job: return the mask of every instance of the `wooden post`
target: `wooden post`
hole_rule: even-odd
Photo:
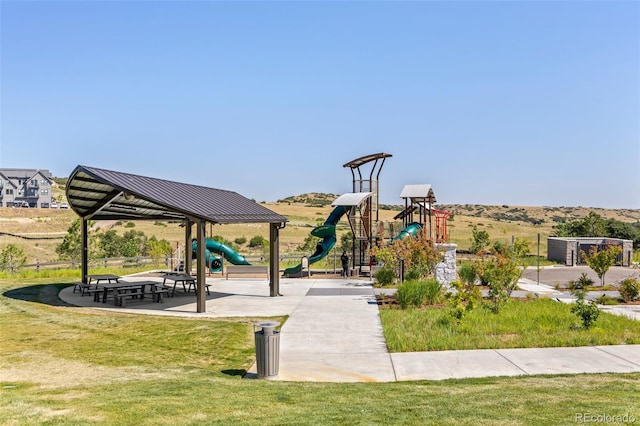
[[[192,241],[191,243],[192,235],[192,227],[193,223],[190,219],[186,219],[185,224],[185,232],[184,265],[184,273],[191,274],[192,266]]]
[[[206,236],[205,238],[206,225],[205,221],[199,220],[197,223],[197,283],[196,287],[197,305],[197,312],[202,313],[206,312],[206,263],[205,244]]]
[[[271,223],[270,226],[270,257],[269,261],[270,265],[270,271],[269,275],[270,283],[270,296],[272,297],[281,296],[279,289],[279,231],[281,224]]]
[[[88,281],[88,220],[83,217],[81,221],[81,269],[82,282],[86,284]]]

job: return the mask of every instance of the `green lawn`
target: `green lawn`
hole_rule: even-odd
[[[640,374],[615,374],[497,378],[425,382],[336,384],[330,383],[298,383],[242,379],[241,375],[253,364],[253,324],[258,318],[227,319],[191,319],[128,315],[66,306],[55,297],[57,290],[67,284],[61,279],[31,279],[18,282],[0,279],[0,425],[104,425],[175,425],[230,424],[283,425],[328,424],[361,425],[384,424],[574,424],[578,414],[640,415]]]
[[[570,310],[570,306],[547,299],[538,300],[511,300],[496,314],[480,307],[473,310],[458,324],[451,318],[446,308],[403,309],[382,309],[380,313],[388,348],[392,352],[511,348],[536,347],[564,347],[625,344],[640,344],[640,322],[602,312],[593,326],[586,330],[579,327],[580,321]]]

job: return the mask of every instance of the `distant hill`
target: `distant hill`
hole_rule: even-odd
[[[596,213],[605,219],[615,219],[625,222],[634,223],[640,221],[640,209],[613,209],[578,207],[564,207],[511,206],[505,205],[497,206],[493,205],[457,204],[451,205],[437,205],[436,208],[448,211],[455,215],[459,215],[513,222],[524,222],[536,225],[544,223],[562,223],[586,217],[592,211]]]
[[[534,225],[562,223],[585,217],[591,210],[606,219],[610,218],[630,223],[640,222],[640,209],[610,209],[582,207],[554,207],[494,205],[462,204],[435,204],[434,208],[447,211],[454,215],[489,219],[513,223],[520,222]],[[285,198],[277,201],[278,203],[301,204],[311,207],[322,207],[330,205],[339,195],[327,193],[306,193]],[[404,206],[398,205],[380,205],[380,210],[401,210]]]
[[[339,195],[335,194],[325,193],[306,193],[277,200],[278,203],[291,203],[304,204],[310,207],[323,207],[331,204]]]

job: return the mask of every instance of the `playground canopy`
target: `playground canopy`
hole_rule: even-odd
[[[204,251],[204,231],[206,222],[217,224],[244,223],[270,223],[270,276],[271,296],[278,296],[279,274],[278,231],[286,225],[287,218],[235,192],[91,167],[78,165],[70,175],[66,189],[67,200],[71,208],[82,218],[83,242],[82,277],[85,283],[88,275],[87,242],[87,220],[181,220],[185,222],[185,246],[191,247],[191,225],[197,224],[198,246]],[[204,312],[206,299],[203,285],[205,278],[204,254],[199,253],[197,265],[197,282],[198,312]]]

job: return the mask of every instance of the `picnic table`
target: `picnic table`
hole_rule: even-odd
[[[81,292],[81,296],[84,296],[85,293],[94,294],[94,299],[96,299],[95,295],[98,291],[97,287],[103,280],[109,283],[116,282],[116,283],[122,278],[116,275],[110,274],[100,274],[98,275],[87,275],[87,283],[82,282],[78,282],[74,283],[74,287],[73,292],[75,293],[77,289]]]
[[[117,283],[121,278],[120,276],[111,274],[101,274],[97,275],[88,275],[88,284],[91,285],[93,280],[95,280],[95,284],[100,284],[101,281],[106,281],[109,283],[115,282]]]
[[[144,299],[145,294],[152,296],[152,301],[157,302],[162,302],[162,294],[168,292],[163,284],[153,281],[143,281],[131,282],[117,281],[119,282],[107,283],[98,285],[97,289],[94,293],[94,301],[98,302],[102,293],[102,303],[106,303],[110,291],[113,295],[114,301],[114,305],[119,306],[125,306],[124,300],[128,298],[135,298]],[[150,292],[145,292],[146,285],[150,287]]]
[[[191,285],[195,286],[196,278],[187,274],[181,273],[175,273],[169,272],[171,273],[165,273],[163,279],[163,285],[166,285],[166,281],[173,281],[173,286],[171,295],[174,296],[175,294],[177,284],[181,283],[186,294],[187,291],[187,285],[191,288]]]
[[[190,292],[191,288],[193,287],[195,293],[196,287],[196,278],[190,275],[182,273],[169,272],[164,274],[163,286],[168,281],[173,281],[173,285],[171,294],[172,298],[175,294],[176,288],[178,283],[181,283],[184,291],[186,293]],[[210,294],[210,284],[205,283],[207,294]]]

